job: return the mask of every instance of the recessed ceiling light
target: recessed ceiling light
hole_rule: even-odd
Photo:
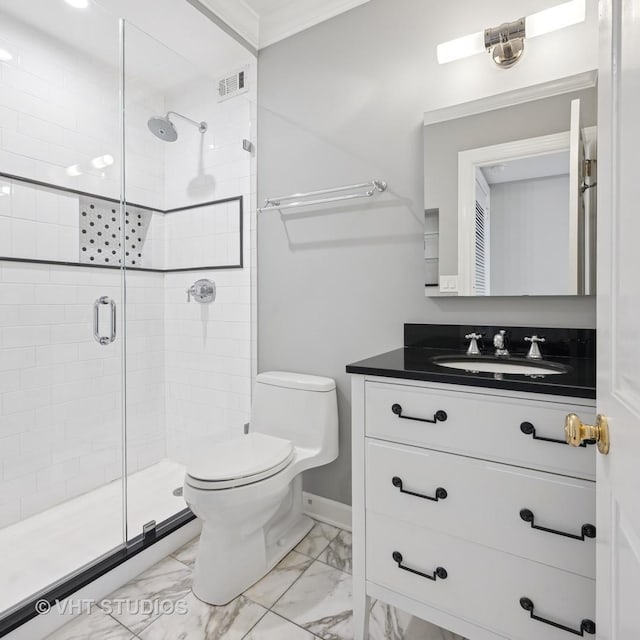
[[[88,0],[65,0],[67,4],[75,8],[82,9],[86,8],[90,5]]]
[[[76,177],[82,175],[83,172],[82,172],[80,167],[77,163],[76,165],[72,165],[66,168],[66,172],[68,176],[72,177]]]
[[[4,49],[0,49],[0,61],[7,62],[13,59],[13,55],[8,51]]]

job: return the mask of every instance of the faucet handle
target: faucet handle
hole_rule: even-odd
[[[476,341],[480,339],[485,335],[480,333],[473,332],[465,335],[465,339],[470,340],[470,343],[467,350],[467,355],[480,355],[480,350]]]
[[[526,357],[532,359],[542,359],[542,354],[538,345],[538,343],[543,343],[546,341],[544,337],[540,337],[535,335],[524,337],[525,342],[530,342],[531,346],[528,353]]]

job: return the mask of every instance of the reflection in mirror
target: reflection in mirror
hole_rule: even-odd
[[[569,219],[565,212],[569,199],[569,151],[562,151],[485,165],[475,165],[475,192],[473,196],[475,211],[475,250],[473,290],[474,295],[508,295],[566,293],[569,289],[569,253],[565,250],[569,245]],[[541,230],[555,228],[549,239],[555,245],[551,251],[547,241],[545,254],[539,251],[537,245]]]
[[[494,296],[541,295],[582,295],[595,293],[595,225],[596,91],[592,88],[498,108],[482,109],[475,105],[473,115],[440,120],[425,126],[425,281],[427,295]]]

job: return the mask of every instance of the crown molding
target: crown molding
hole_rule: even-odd
[[[195,0],[200,4],[211,11],[218,18],[232,29],[253,48],[257,51],[259,44],[260,17],[253,9],[242,0]]]
[[[259,40],[259,48],[263,48],[363,4],[370,0],[306,0],[302,2],[298,0],[292,0],[285,5],[260,17]]]
[[[424,113],[424,126],[455,119],[494,110],[566,93],[590,88],[597,85],[597,71],[593,70],[578,74],[516,89],[467,102],[459,103],[429,111]]]

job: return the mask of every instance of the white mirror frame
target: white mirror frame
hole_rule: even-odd
[[[474,280],[475,230],[476,168],[491,164],[499,164],[514,160],[544,155],[560,151],[568,151],[570,147],[570,131],[560,133],[520,140],[463,151],[458,153],[458,295],[465,296],[474,295]]]

